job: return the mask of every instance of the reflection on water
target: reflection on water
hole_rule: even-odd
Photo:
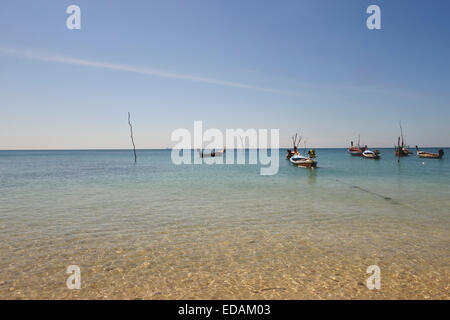
[[[348,157],[342,150],[317,150],[319,168],[313,170],[293,167],[280,151],[280,170],[277,176],[259,176],[259,166],[230,165],[212,166],[175,166],[170,163],[170,151],[140,151],[137,166],[132,165],[129,151],[0,152],[0,298],[102,298],[184,299],[333,298],[449,298],[450,176],[448,159],[423,161],[413,157],[402,159],[399,167],[391,150],[382,150],[383,158],[379,161]],[[367,266],[376,264],[381,268],[382,289],[371,291],[365,286]],[[66,267],[77,264],[81,268],[82,290],[66,289]]]
[[[316,171],[317,169],[312,168],[307,170],[309,171],[308,174],[308,180],[307,180],[309,184],[314,184],[316,181]]]

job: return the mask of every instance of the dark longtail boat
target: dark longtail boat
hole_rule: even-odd
[[[395,156],[400,157],[408,156],[408,155],[412,153],[406,146],[405,143],[402,130],[401,122],[399,123],[400,127],[401,137],[398,137],[398,142],[396,147],[395,148]]]

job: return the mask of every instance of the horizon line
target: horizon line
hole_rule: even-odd
[[[52,148],[28,149],[0,149],[0,151],[133,151],[133,148],[62,148],[58,149]],[[169,147],[165,148],[136,148],[136,151],[159,150],[190,150],[195,151],[198,149],[196,148],[183,149],[179,148],[172,148]],[[348,147],[308,147],[305,149],[348,149]],[[241,149],[250,150],[259,150],[272,149],[272,148],[230,148],[227,150],[243,150]],[[450,146],[422,146],[419,148],[450,148]],[[370,147],[370,149],[395,149],[395,147],[384,147],[379,146],[375,147]],[[292,147],[283,147],[273,148],[273,149],[292,149]],[[220,148],[205,148],[202,150],[209,150],[218,149]],[[410,149],[415,149],[415,145],[414,147],[410,147]],[[297,148],[301,150],[305,148]]]

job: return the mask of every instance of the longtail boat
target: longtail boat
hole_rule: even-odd
[[[373,151],[369,150],[365,150],[362,154],[363,157],[371,159],[380,159],[380,151],[378,150]]]
[[[315,156],[315,151],[316,150],[312,149],[307,152],[308,156],[308,157],[301,155],[299,151],[298,150],[298,145],[301,141],[302,137],[297,138],[297,133],[296,135],[292,137],[293,141],[293,150],[289,149],[287,151],[286,158],[293,164],[299,167],[306,168],[314,168],[317,166],[317,162],[318,161],[314,160]],[[306,153],[306,140],[305,143],[305,155]]]
[[[402,129],[401,122],[399,123],[400,127],[401,137],[398,137],[398,142],[394,152],[396,157],[402,157],[407,156],[412,153],[406,146],[404,140]]]
[[[310,168],[315,168],[317,165],[317,161],[316,161],[309,157],[305,157],[299,154],[295,154],[297,155],[294,155],[289,159],[292,164],[299,166],[297,167]]]
[[[444,153],[443,149],[439,149],[438,152],[438,153],[427,152],[419,150],[418,146],[416,144],[417,155],[421,158],[425,158],[440,159],[443,157]]]

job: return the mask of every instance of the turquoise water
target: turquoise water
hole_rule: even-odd
[[[209,298],[449,298],[450,188],[450,149],[445,149],[444,159],[420,159],[415,154],[397,161],[392,149],[380,149],[382,159],[373,160],[349,156],[344,149],[317,149],[318,168],[314,170],[294,167],[284,158],[285,151],[280,149],[280,167],[277,176],[260,176],[260,165],[172,165],[169,150],[138,150],[138,164],[134,164],[130,150],[48,151],[0,151],[0,298]],[[364,285],[367,265],[379,264],[383,275],[383,290],[370,292]],[[67,290],[65,269],[72,264],[79,265],[82,273],[82,290]]]

